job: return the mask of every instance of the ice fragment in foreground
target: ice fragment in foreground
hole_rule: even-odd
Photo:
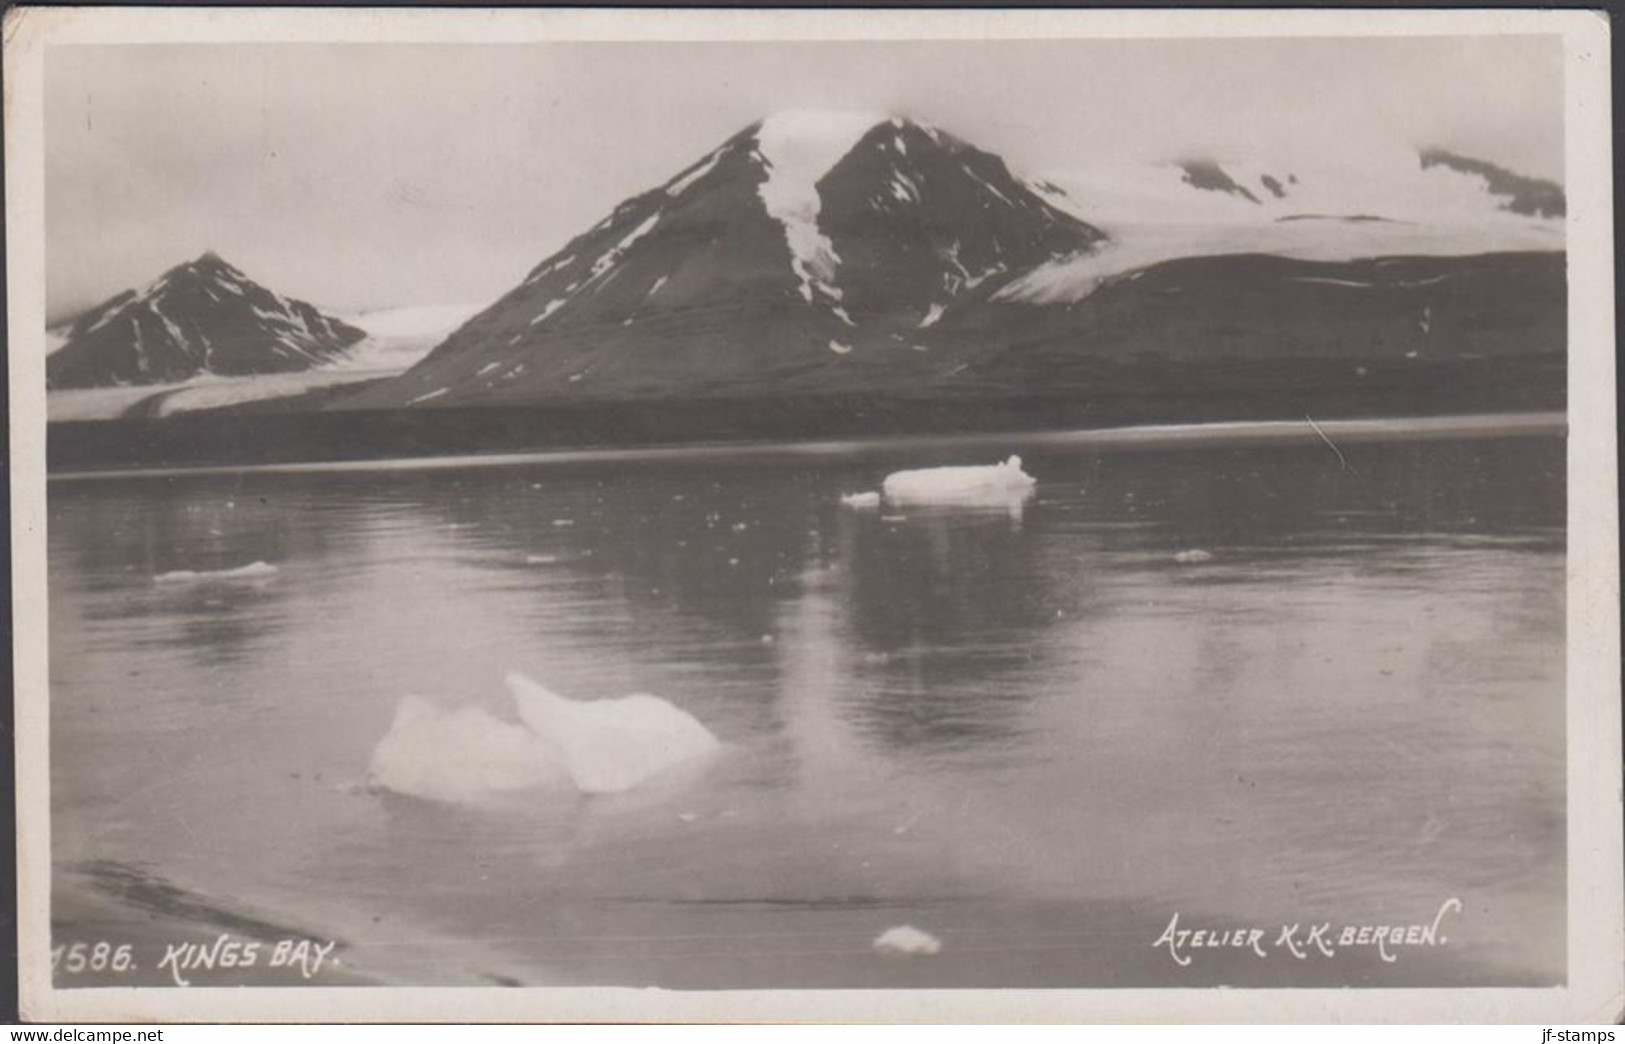
[[[879,492],[871,491],[841,495],[840,500],[844,506],[856,509],[876,509],[880,506],[881,496]]]
[[[1213,559],[1212,553],[1201,549],[1192,549],[1178,552],[1174,555],[1174,561],[1183,564],[1195,564],[1207,562]]]
[[[400,703],[390,730],[374,751],[370,775],[372,784],[403,794],[447,802],[477,801],[507,792],[537,789],[602,794],[629,791],[679,766],[699,760],[720,748],[718,739],[691,715],[658,697],[640,694],[618,699],[578,701],[561,697],[515,671],[506,677],[518,710],[519,723],[504,722],[479,707],[441,708],[419,697],[408,696]]]
[[[577,788],[585,793],[616,793],[630,790],[666,771],[714,752],[721,746],[716,737],[693,716],[659,697],[645,694],[593,701],[575,701],[556,695],[518,672],[511,672],[506,676],[523,724],[554,747]]]
[[[942,945],[939,939],[914,927],[905,925],[891,928],[887,930],[873,941],[873,948],[883,953],[894,953],[915,956],[925,956],[934,955],[941,951]]]

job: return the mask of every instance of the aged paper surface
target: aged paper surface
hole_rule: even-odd
[[[21,955],[26,1016],[86,1020],[1616,1020],[1622,1008],[1618,604],[1608,26],[1588,12],[941,12],[84,10],[14,9],[6,21],[6,122]]]

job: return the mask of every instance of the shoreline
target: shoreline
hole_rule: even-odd
[[[539,465],[562,465],[604,463],[657,463],[708,460],[744,462],[829,457],[861,458],[882,453],[928,449],[1007,447],[1014,449],[1088,448],[1111,451],[1308,444],[1341,441],[1352,443],[1563,436],[1568,428],[1567,412],[1554,410],[1386,418],[1267,420],[1128,425],[1119,427],[1008,432],[978,432],[953,435],[878,436],[846,439],[720,442],[407,457],[377,459],[89,469],[47,472],[47,483],[247,474],[291,474],[450,470]]]
[[[258,986],[388,986],[389,980],[350,964],[354,946],[345,940],[321,936],[289,922],[270,919],[182,890],[162,879],[123,864],[100,862],[53,867],[51,878],[52,976],[57,989],[121,987]]]

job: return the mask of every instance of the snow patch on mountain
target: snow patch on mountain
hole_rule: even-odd
[[[677,177],[664,188],[669,197],[677,197],[715,168],[726,150],[725,146],[713,151],[688,170]]]
[[[811,304],[815,290],[830,300],[839,302],[841,294],[834,284],[839,258],[828,238],[819,230],[818,221],[821,203],[816,184],[873,128],[887,118],[876,114],[811,110],[791,110],[770,116],[758,126],[755,137],[768,174],[757,190],[767,213],[783,225],[791,256],[791,266],[800,280],[800,294]]]
[[[1507,218],[1472,226],[1330,219],[1247,224],[1227,223],[1156,225],[1114,223],[1113,238],[1092,252],[1045,263],[1004,285],[992,296],[996,300],[1035,304],[1072,303],[1086,298],[1107,281],[1127,277],[1156,263],[1188,257],[1246,254],[1264,254],[1310,261],[1332,262],[1384,256],[1461,256],[1500,251],[1556,251],[1564,248],[1563,229],[1547,223]]]
[[[1564,222],[1511,212],[1482,176],[1440,164],[1425,167],[1413,150],[1395,149],[1344,162],[1270,163],[1228,160],[1100,167],[1029,182],[1055,205],[1104,228],[1112,238],[1093,252],[1044,264],[1000,288],[994,299],[1038,304],[1074,302],[1088,296],[1104,282],[1160,262],[1185,257],[1257,253],[1315,261],[1344,261],[1368,257],[1409,255],[1450,256],[1505,251],[1547,251],[1565,248]]]
[[[1488,176],[1440,163],[1427,164],[1413,149],[1395,148],[1346,157],[1274,162],[1242,159],[1116,164],[1047,175],[1044,181],[1029,184],[1058,186],[1064,193],[1045,193],[1057,207],[1070,205],[1075,215],[1095,223],[1178,224],[1252,223],[1305,215],[1384,218],[1393,221],[1438,224],[1478,223],[1498,217],[1534,218],[1509,212],[1504,195],[1492,191]]]
[[[660,220],[661,214],[657,211],[650,215],[595,261],[591,267],[591,273],[586,281],[588,285],[601,278],[614,267],[634,244],[648,233]]]

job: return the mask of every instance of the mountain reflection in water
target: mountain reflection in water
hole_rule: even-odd
[[[479,968],[520,981],[686,986],[1554,983],[1564,972],[1563,442],[1554,438],[1350,446],[1346,466],[1323,445],[1109,454],[1023,451],[1037,495],[1004,508],[851,510],[839,494],[875,488],[890,468],[963,461],[919,451],[897,461],[782,460],[154,478],[52,485],[50,495],[53,846],[60,867],[133,866],[199,895],[330,927],[365,965],[405,981],[444,982]],[[575,699],[653,692],[699,718],[728,748],[697,782],[609,798],[512,796],[475,807],[439,805],[366,789],[368,758],[408,693],[513,719],[501,682],[514,668]],[[1174,911],[1208,924],[1425,921],[1452,895],[1465,903],[1450,945],[1397,963],[1176,965],[1151,945]],[[907,922],[944,940],[940,955],[899,962],[868,949],[880,931]],[[278,566],[271,576],[155,585],[162,572],[230,570],[258,560]]]

